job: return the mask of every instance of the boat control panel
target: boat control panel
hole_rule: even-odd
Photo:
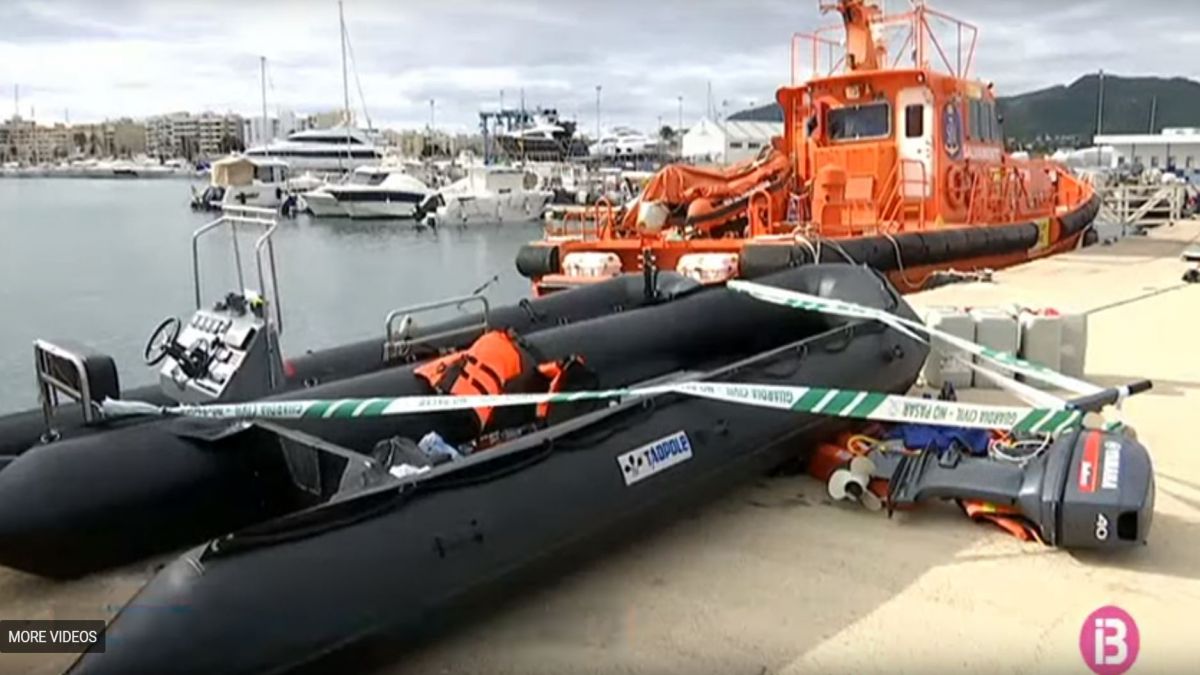
[[[277,333],[266,318],[265,303],[257,294],[248,291],[241,295],[232,292],[211,308],[196,311],[185,325],[176,318],[166,319],[153,334],[146,348],[145,358],[149,365],[162,364],[159,370],[160,385],[166,395],[181,403],[199,403],[248,400],[268,395],[284,380]]]

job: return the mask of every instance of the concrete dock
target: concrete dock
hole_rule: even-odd
[[[698,673],[765,674],[964,671],[1088,673],[1078,646],[1085,617],[1100,606],[1117,605],[1134,617],[1140,632],[1140,651],[1131,673],[1200,672],[1195,613],[1200,606],[1200,451],[1195,444],[1200,425],[1200,285],[1181,285],[1181,251],[1199,241],[1200,221],[1189,221],[1106,246],[1099,246],[997,273],[993,282],[954,285],[909,297],[913,305],[1021,305],[1090,312],[1086,379],[1103,385],[1152,378],[1155,390],[1127,401],[1123,414],[1154,456],[1158,487],[1150,544],[1118,555],[1074,554],[1016,540],[989,526],[972,524],[951,505],[934,505],[890,519],[847,505],[830,503],[821,484],[805,476],[764,478],[659,531],[497,610],[491,619],[470,624],[373,672],[436,675],[464,673]],[[69,583],[55,583],[0,569],[0,618],[105,618],[150,575],[148,564]],[[62,655],[0,655],[0,673],[58,673],[71,659]],[[1001,393],[971,390],[961,393],[965,400],[1002,401]]]

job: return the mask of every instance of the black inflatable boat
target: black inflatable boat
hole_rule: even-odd
[[[483,297],[461,298],[435,304],[445,307],[462,306],[457,317],[409,328],[404,336],[408,350],[389,354],[386,345],[397,337],[385,330],[377,337],[303,354],[283,361],[281,379],[275,391],[285,392],[340,380],[407,363],[449,349],[455,349],[479,334],[477,327],[484,324],[527,333],[650,304],[695,285],[692,281],[677,275],[660,275],[657,287],[648,291],[640,278],[626,277],[587,286],[568,298],[546,297],[526,300],[510,305],[482,310],[477,308]],[[39,408],[0,415],[0,469],[29,449],[54,440],[74,439],[114,429],[102,419],[85,420],[81,403],[71,401],[48,410]],[[72,341],[39,341],[40,345],[51,345],[81,363],[90,377],[93,396],[110,396],[162,404],[174,402],[157,384],[120,391],[116,365],[111,358]],[[413,308],[404,308],[394,313],[401,321]],[[253,396],[222,397],[226,401],[244,400]]]
[[[142,419],[84,422],[79,403],[52,418],[55,442],[38,442],[48,428],[41,410],[0,418],[0,437],[11,449],[21,451],[0,474],[0,564],[47,576],[74,576],[189,543],[279,514],[286,503],[270,497],[279,486],[258,477],[266,470],[258,454],[224,450],[187,422]],[[699,285],[675,274],[662,274],[649,286],[636,274],[578,289],[575,293],[528,300],[423,326],[393,326],[385,337],[299,357],[283,367],[288,378],[277,397],[343,396],[365,391],[385,391],[395,379],[411,381],[411,369],[403,366],[468,345],[486,329],[509,329],[528,336],[581,321],[660,303]],[[167,405],[173,402],[159,386],[124,392],[123,398]],[[410,308],[417,310],[463,303],[462,298]],[[366,429],[354,426],[340,441],[352,442]],[[415,314],[403,310],[395,314],[397,325]],[[239,396],[214,399],[224,402],[247,398]],[[387,374],[388,368],[403,370],[395,376]]]
[[[244,480],[269,505],[258,513],[287,513],[194,548],[162,570],[110,624],[105,652],[83,654],[71,673],[245,673],[282,671],[374,634],[416,635],[440,616],[501,585],[508,593],[527,574],[622,539],[804,451],[807,443],[841,424],[836,418],[791,413],[666,393],[612,404],[562,410],[553,423],[413,476],[347,487],[346,472],[356,454],[393,435],[417,438],[433,428],[453,444],[462,441],[474,413],[341,420],[332,418],[285,426],[264,423],[227,428],[207,441],[186,440],[155,423],[159,455],[208,454],[257,463],[259,474]],[[612,387],[688,379],[902,391],[912,385],[928,348],[876,322],[854,322],[767,305],[721,287],[710,287],[663,304],[542,331],[526,338],[530,348],[549,358],[579,356],[597,378],[593,386]],[[882,308],[913,319],[912,312],[883,278],[861,266],[813,265],[771,275],[763,283]],[[399,368],[304,391],[303,398],[392,396],[432,392],[409,368]],[[155,494],[147,493],[128,530],[167,528],[168,522],[145,523]],[[143,489],[161,473],[145,470],[129,485]],[[95,490],[74,499],[96,511]],[[318,458],[300,473],[295,470],[305,451]],[[86,546],[71,543],[73,555],[93,555]],[[55,499],[71,498],[70,490],[56,491]],[[279,456],[291,456],[291,472]]]

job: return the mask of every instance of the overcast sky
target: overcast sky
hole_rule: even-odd
[[[718,102],[729,100],[729,112],[773,99],[775,89],[789,79],[789,36],[837,17],[820,17],[814,0],[345,0],[346,20],[366,108],[376,126],[415,127],[428,123],[432,97],[438,126],[473,129],[480,107],[495,107],[503,88],[506,104],[517,104],[522,87],[527,105],[552,105],[590,131],[595,128],[595,85],[602,85],[602,125],[627,124],[648,129],[659,123],[676,124],[678,96],[683,95],[685,125],[704,113],[708,81]],[[268,57],[268,108],[307,113],[341,107],[342,93],[336,0],[0,0],[0,88],[3,117],[11,112],[13,83],[20,83],[22,116],[34,105],[38,121],[80,121],[204,109],[255,114],[260,110],[259,55]],[[1069,81],[1100,68],[1116,74],[1200,77],[1200,0],[944,0],[935,6],[981,26],[976,74],[996,82],[1000,93],[1016,93]],[[356,110],[362,108],[351,72],[351,94]]]

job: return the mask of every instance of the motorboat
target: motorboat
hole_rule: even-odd
[[[105,399],[148,402],[157,405],[230,403],[271,398],[294,392],[322,395],[330,384],[389,369],[411,373],[411,366],[467,345],[485,332],[512,330],[532,340],[542,331],[662,302],[697,285],[668,274],[648,285],[635,275],[573,293],[496,307],[480,294],[395,309],[380,319],[382,329],[373,337],[326,349],[284,356],[278,343],[284,325],[275,278],[275,213],[249,207],[230,208],[218,219],[196,230],[192,242],[195,310],[188,319],[167,318],[153,331],[145,350],[145,363],[157,373],[158,384],[122,391],[115,360],[76,341],[37,340],[34,363],[41,408],[0,415],[0,506],[0,564],[51,577],[71,577],[193,543],[275,517],[290,508],[291,500],[263,501],[272,480],[259,482],[259,458],[237,452],[214,452],[221,433],[212,436],[183,421],[112,419],[103,414]],[[238,289],[222,297],[202,298],[200,280],[211,268],[194,255],[200,244],[236,238],[234,232],[259,235],[252,251],[229,250],[227,265],[237,271]]]
[[[443,622],[442,618],[495,592],[516,593],[523,585],[673,518],[795,456],[843,423],[833,417],[748,406],[666,392],[599,402],[556,403],[543,410],[530,406],[373,417],[388,397],[421,396],[449,400],[429,378],[440,370],[417,363],[269,399],[281,406],[321,400],[324,406],[299,420],[242,424],[203,419],[205,441],[183,439],[160,420],[139,427],[159,458],[186,454],[246,462],[241,481],[273,515],[198,545],[164,567],[106,627],[106,648],[84,654],[69,671],[72,675],[281,672],[368,637],[388,635],[406,644]],[[928,346],[879,323],[843,320],[769,305],[722,287],[704,287],[666,272],[681,287],[647,305],[522,336],[489,332],[435,362],[499,365],[496,344],[509,345],[521,363],[504,386],[521,391],[545,390],[554,381],[531,376],[553,363],[565,372],[560,391],[718,380],[898,392],[913,384]],[[771,285],[834,297],[916,318],[888,282],[864,267],[844,265],[812,265],[771,276]],[[172,521],[162,517],[146,528],[173,477],[148,454],[144,470],[116,481],[146,497],[122,529],[152,537]],[[438,462],[414,466],[423,452],[415,441],[433,432],[446,447]],[[113,506],[92,491],[70,497],[90,517],[107,514]],[[110,467],[97,447],[72,458]],[[466,366],[453,379],[451,392],[474,377]],[[5,500],[0,519],[30,506]],[[65,497],[52,488],[39,505]],[[145,607],[187,608],[179,611],[141,612]],[[91,534],[96,549],[112,534]]]
[[[615,127],[609,132],[603,135],[588,149],[591,157],[607,159],[622,159],[632,157],[642,157],[660,152],[660,142],[630,127]]]
[[[421,206],[422,216],[419,221],[427,226],[492,224],[535,221],[542,217],[543,211],[554,195],[553,191],[538,188],[539,180],[536,174],[522,169],[494,166],[469,166],[465,177],[433,193]]]
[[[576,136],[576,122],[561,119],[557,111],[553,109],[540,109],[528,114],[527,123],[519,127],[496,135],[496,141],[502,154],[513,161],[563,161],[568,159],[587,155],[587,147],[583,140]]]
[[[352,127],[335,127],[327,129],[313,129],[294,132],[288,135],[286,139],[247,149],[244,154],[251,158],[272,158],[285,161],[295,174],[306,171],[321,172],[343,172],[352,170],[358,166],[379,164],[383,159],[383,153],[368,133],[363,130]]]
[[[326,185],[301,195],[304,203],[314,216],[339,216],[355,218],[414,218],[421,203],[428,197],[430,190],[423,182],[409,174],[404,166],[363,166],[355,169],[345,183]]]
[[[274,209],[282,205],[290,192],[288,163],[278,159],[241,155],[228,157],[214,162],[211,167],[209,184],[205,190],[198,194],[193,190],[192,208],[196,210],[220,210],[226,206],[247,206]]]
[[[1101,206],[1095,188],[1062,163],[1007,154],[993,86],[972,73],[977,28],[917,2],[906,12],[886,16],[875,1],[842,0],[821,5],[842,20],[811,34],[797,34],[792,43],[792,80],[775,94],[783,111],[784,129],[756,158],[720,169],[674,164],[662,168],[631,202],[594,208],[584,221],[549,221],[542,238],[519,251],[517,265],[539,294],[568,288],[652,264],[718,284],[734,276],[751,278],[780,269],[819,261],[852,260],[884,271],[902,292],[918,291],[952,271],[967,272],[998,269],[1080,247]],[[600,268],[588,261],[606,260]]]

